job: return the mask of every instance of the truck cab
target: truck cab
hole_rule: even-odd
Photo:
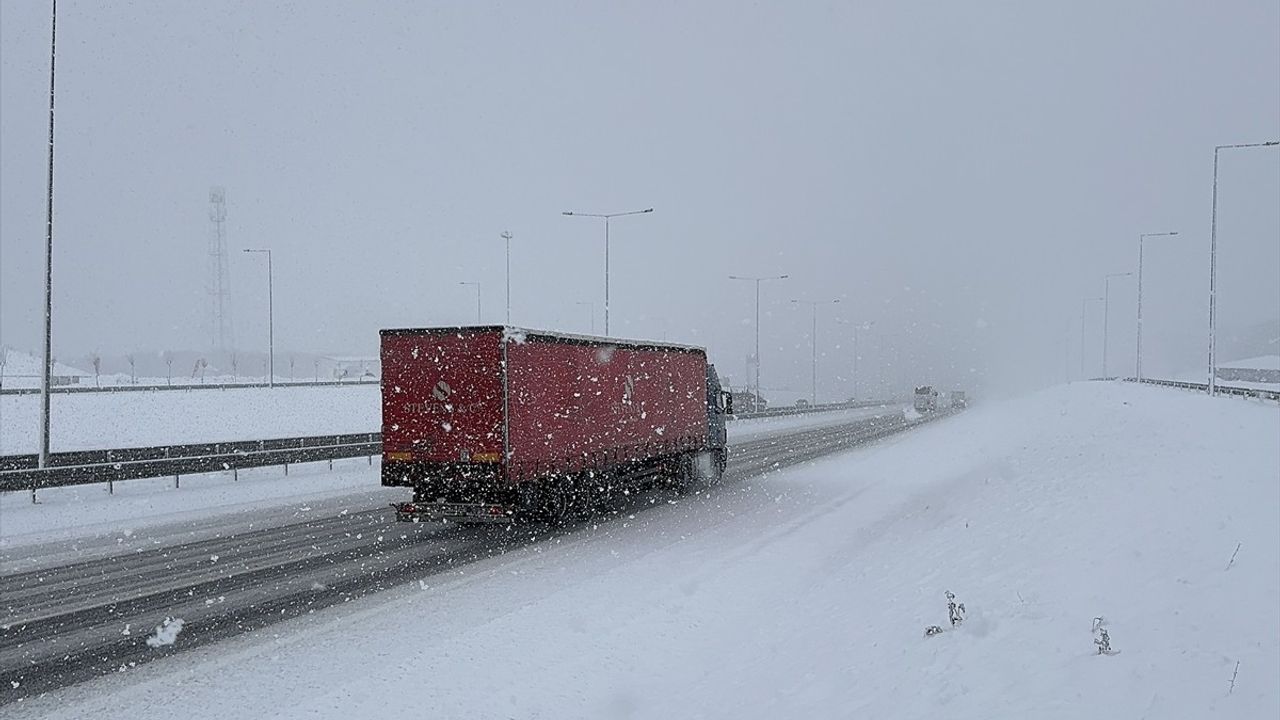
[[[707,439],[708,449],[713,453],[718,469],[717,475],[722,473],[727,462],[727,433],[726,420],[735,412],[732,393],[723,389],[714,365],[709,362],[706,366],[706,379],[707,395],[706,399],[708,428]]]
[[[914,409],[918,412],[932,412],[938,410],[938,391],[931,386],[923,385],[915,388],[914,397]]]

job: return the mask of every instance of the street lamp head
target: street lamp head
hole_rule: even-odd
[[[651,207],[641,211],[641,213],[650,213],[654,211],[654,207]]]
[[[562,212],[562,215],[567,216],[571,216],[575,215],[575,213],[570,211],[566,211]]]

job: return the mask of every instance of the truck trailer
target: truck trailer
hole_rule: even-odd
[[[505,522],[531,517],[560,523],[573,512],[585,512],[613,494],[654,478],[666,478],[686,488],[717,483],[727,463],[726,421],[733,404],[701,347],[574,335],[497,326],[388,329],[381,330],[383,485],[413,488],[413,501],[393,504],[399,521]]]

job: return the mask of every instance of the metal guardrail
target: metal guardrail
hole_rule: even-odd
[[[51,454],[48,468],[39,469],[37,454],[0,456],[0,491],[30,491],[34,500],[38,489],[105,482],[111,492],[115,481],[173,476],[176,486],[183,475],[282,465],[286,467],[290,464],[380,455],[382,451],[380,432],[224,442],[61,452]],[[813,406],[780,408],[731,416],[736,420],[813,413],[894,404],[886,401],[864,401],[855,403],[838,403]]]
[[[1265,390],[1232,386],[1216,385],[1216,393],[1224,395],[1280,401],[1280,390]],[[1124,378],[1124,382],[1133,382],[1184,389],[1202,392],[1208,392],[1208,384],[1146,378],[1139,380],[1135,378]]]
[[[47,488],[106,482],[112,491],[116,481],[173,476],[177,485],[182,475],[282,465],[286,468],[290,464],[367,456],[371,459],[382,451],[380,432],[219,443],[69,452],[51,454],[48,468],[38,469],[35,455],[0,456],[0,491],[31,491]]]
[[[104,386],[59,386],[50,388],[50,393],[101,393],[202,390],[219,390],[273,387],[264,381],[257,382],[205,383],[196,384],[185,382],[177,384],[118,385]],[[275,382],[274,388],[295,387],[362,386],[379,385],[380,379],[357,379],[344,381],[301,381]],[[0,395],[20,395],[39,394],[41,388],[17,387],[0,388]]]

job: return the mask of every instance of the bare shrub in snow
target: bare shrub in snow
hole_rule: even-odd
[[[949,589],[945,594],[948,604],[948,612],[950,624],[953,629],[958,626],[964,621],[966,610],[964,604],[955,602],[955,596]],[[945,632],[943,627],[936,625],[930,625],[925,628],[924,637],[930,637]]]
[[[1108,655],[1114,655],[1120,651],[1111,649],[1109,633],[1105,626],[1107,621],[1102,617],[1094,617],[1093,624],[1094,643],[1097,648],[1097,654]]]
[[[949,590],[944,593],[948,601],[948,611],[950,623],[953,628],[959,625],[963,622],[966,610],[964,604],[955,602],[955,595]]]

